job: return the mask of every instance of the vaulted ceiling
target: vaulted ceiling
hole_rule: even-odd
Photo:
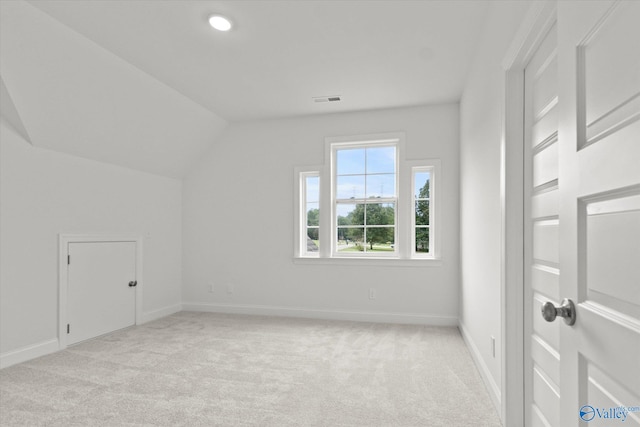
[[[2,117],[39,146],[162,175],[180,178],[200,155],[211,146],[229,122],[451,102],[459,101],[490,0],[408,1],[289,1],[91,0],[16,0],[0,2],[0,73],[3,83]],[[231,32],[220,33],[208,26],[207,17],[214,12],[229,16],[235,25]],[[341,102],[315,103],[313,96],[340,95]]]

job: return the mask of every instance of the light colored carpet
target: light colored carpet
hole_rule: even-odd
[[[306,426],[500,426],[500,422],[457,328],[413,326],[182,312],[171,316],[94,339],[57,353],[4,369],[0,373],[0,425],[8,426]]]

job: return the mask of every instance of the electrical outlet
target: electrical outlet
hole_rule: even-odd
[[[215,286],[212,282],[209,286],[209,292],[212,293],[215,291]]]
[[[495,337],[493,336],[491,336],[491,345],[492,357],[495,358],[496,356],[496,346]]]
[[[374,288],[370,288],[369,291],[369,299],[373,300],[376,299],[376,290]]]
[[[234,292],[234,285],[232,284],[228,284],[226,285],[227,293],[229,294],[233,294]]]

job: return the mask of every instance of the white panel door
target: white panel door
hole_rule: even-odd
[[[560,274],[558,298],[568,298],[576,302],[577,322],[571,327],[558,317],[554,322],[559,327],[559,389],[561,426],[640,426],[640,384],[640,1],[558,1],[558,90],[559,252]]]
[[[525,243],[525,376],[525,418],[530,426],[560,426],[560,358],[559,354],[560,326],[559,322],[547,323],[540,315],[540,307],[545,301],[560,302],[560,284],[559,233],[562,221],[559,215],[559,190],[562,185],[558,178],[559,147],[558,138],[558,77],[557,28],[554,24],[547,32],[525,68],[525,150],[525,222],[526,226]]]
[[[136,242],[73,242],[68,244],[69,263],[68,268],[67,311],[68,330],[67,343],[72,344],[136,324],[135,323],[136,297]]]

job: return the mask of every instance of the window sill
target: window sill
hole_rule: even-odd
[[[371,257],[363,258],[336,257],[332,258],[306,257],[294,257],[292,263],[302,265],[329,265],[352,266],[399,267],[442,267],[442,259],[428,258],[421,258],[405,259],[384,257],[376,258]]]

